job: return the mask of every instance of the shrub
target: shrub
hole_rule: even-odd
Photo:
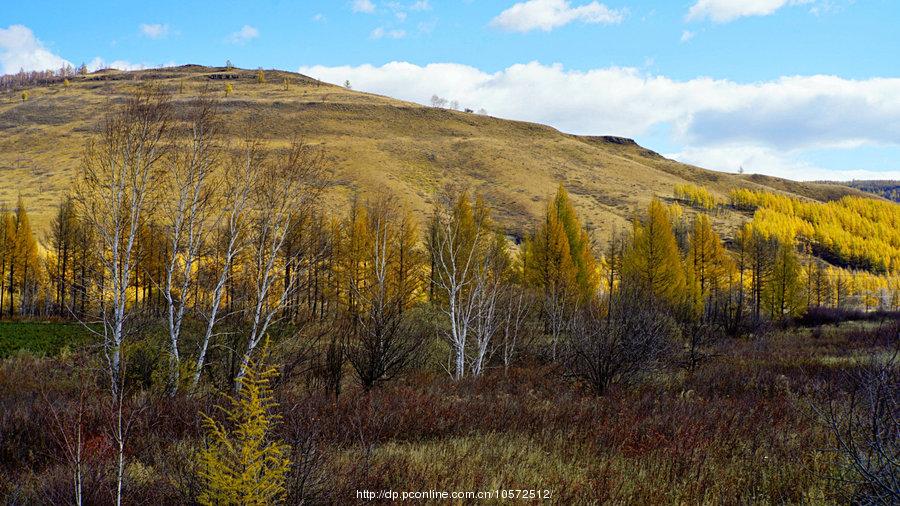
[[[900,454],[900,397],[900,362],[900,349],[895,349],[886,359],[875,350],[857,367],[848,369],[845,374],[849,388],[841,402],[834,400],[840,398],[840,394],[830,393],[829,398],[818,410],[833,435],[834,450],[843,456],[845,469],[851,477],[847,500],[854,504],[900,504],[900,488],[898,484],[898,458]],[[898,325],[891,325],[896,344]]]
[[[798,324],[804,327],[815,327],[823,325],[833,325],[850,320],[859,320],[864,318],[864,314],[860,311],[841,308],[813,307],[808,309],[804,315],[796,321]]]
[[[571,337],[566,354],[567,375],[584,382],[598,395],[603,395],[613,382],[629,383],[637,380],[647,373],[657,368],[671,354],[673,336],[677,333],[675,321],[668,314],[637,291],[624,290],[613,296],[611,313],[606,314],[595,304],[590,305],[579,312],[572,325]]]

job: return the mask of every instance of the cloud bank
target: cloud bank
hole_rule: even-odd
[[[566,70],[562,65],[547,65],[536,62],[515,65],[491,74],[470,66],[449,63],[420,66],[404,62],[393,62],[380,66],[301,67],[298,71],[334,83],[353,81],[355,88],[426,104],[434,94],[473,109],[485,108],[490,114],[501,117],[549,124],[562,130],[580,134],[610,134],[637,137],[667,130],[671,143],[681,146],[680,159],[723,170],[736,170],[742,164],[751,171],[801,178],[818,178],[823,170],[796,160],[806,150],[845,149],[863,146],[900,146],[900,79],[888,78],[853,80],[826,75],[785,77],[756,84],[708,78],[681,80],[646,73],[634,68],[609,67],[585,71]],[[887,173],[879,173],[881,177],[894,177]]]
[[[28,27],[21,25],[12,25],[7,28],[0,28],[0,74],[11,74],[16,73],[20,70],[30,71],[51,69],[56,70],[71,63],[48,50],[41,41],[37,39]]]

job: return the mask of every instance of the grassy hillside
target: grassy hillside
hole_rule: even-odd
[[[642,207],[654,196],[671,197],[675,183],[700,183],[723,198],[732,187],[778,190],[803,198],[828,200],[859,192],[846,186],[798,183],[769,177],[736,175],[706,170],[666,159],[624,138],[572,136],[546,126],[423,106],[328,85],[298,74],[267,70],[265,84],[256,82],[256,71],[192,66],[174,68],[131,72],[107,71],[72,78],[69,87],[59,82],[28,89],[25,101],[21,89],[0,95],[0,202],[12,205],[20,193],[32,211],[38,231],[46,227],[54,206],[69,187],[87,137],[94,131],[104,110],[134,88],[152,80],[173,92],[177,103],[185,103],[205,89],[221,96],[231,135],[238,135],[249,117],[254,117],[273,140],[284,141],[298,135],[324,147],[336,182],[330,192],[330,203],[338,207],[355,193],[392,192],[423,216],[428,212],[435,191],[450,183],[461,183],[485,195],[509,233],[519,235],[541,210],[542,203],[561,182],[568,188],[596,239],[603,239],[613,227],[624,226],[638,207]],[[744,216],[727,210],[716,215],[716,227],[728,234]],[[225,98],[226,83],[231,83],[235,92]]]

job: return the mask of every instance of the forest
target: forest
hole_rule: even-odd
[[[302,142],[274,145],[249,117],[239,137],[225,135],[218,100],[204,95],[178,107],[161,90],[145,87],[108,111],[84,149],[77,178],[42,237],[32,229],[25,200],[0,213],[0,308],[12,334],[35,335],[16,349],[0,348],[0,493],[9,504],[60,503],[264,504],[353,503],[361,490],[481,490],[498,499],[536,492],[554,502],[895,503],[900,500],[897,404],[900,297],[900,207],[885,201],[850,196],[826,204],[736,187],[725,202],[701,186],[678,185],[674,199],[655,198],[603,244],[590,234],[562,183],[519,245],[506,234],[476,189],[448,186],[434,193],[432,213],[422,220],[392,195],[360,195],[338,211],[323,201],[331,182],[325,147]],[[716,231],[715,209],[727,205],[748,213],[747,221],[735,231]],[[51,333],[73,336],[53,348],[36,344]]]

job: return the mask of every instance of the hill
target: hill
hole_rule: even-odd
[[[848,182],[838,183],[869,193],[879,196],[892,201],[900,203],[900,181],[892,180],[854,180]]]
[[[827,201],[862,192],[842,185],[797,182],[763,176],[722,173],[672,161],[625,138],[568,135],[548,126],[425,106],[330,85],[296,73],[266,70],[266,83],[257,83],[256,71],[187,65],[179,67],[128,72],[105,70],[71,78],[67,86],[58,78],[27,88],[9,89],[0,96],[0,202],[12,205],[19,193],[25,198],[39,230],[46,227],[54,207],[69,188],[87,138],[95,131],[104,110],[135,88],[150,81],[172,91],[176,105],[186,103],[204,90],[220,95],[229,135],[239,135],[247,118],[254,117],[272,141],[285,141],[298,135],[325,148],[335,183],[330,191],[329,204],[340,207],[355,193],[392,192],[424,217],[429,211],[434,193],[449,183],[462,184],[484,195],[508,233],[519,237],[539,213],[544,202],[561,182],[566,186],[595,237],[602,240],[613,228],[625,226],[635,211],[655,196],[671,199],[676,183],[699,183],[723,199],[733,187],[769,190],[808,200]],[[728,235],[748,215],[725,208],[715,216],[715,226]],[[226,82],[234,91],[225,98]]]

